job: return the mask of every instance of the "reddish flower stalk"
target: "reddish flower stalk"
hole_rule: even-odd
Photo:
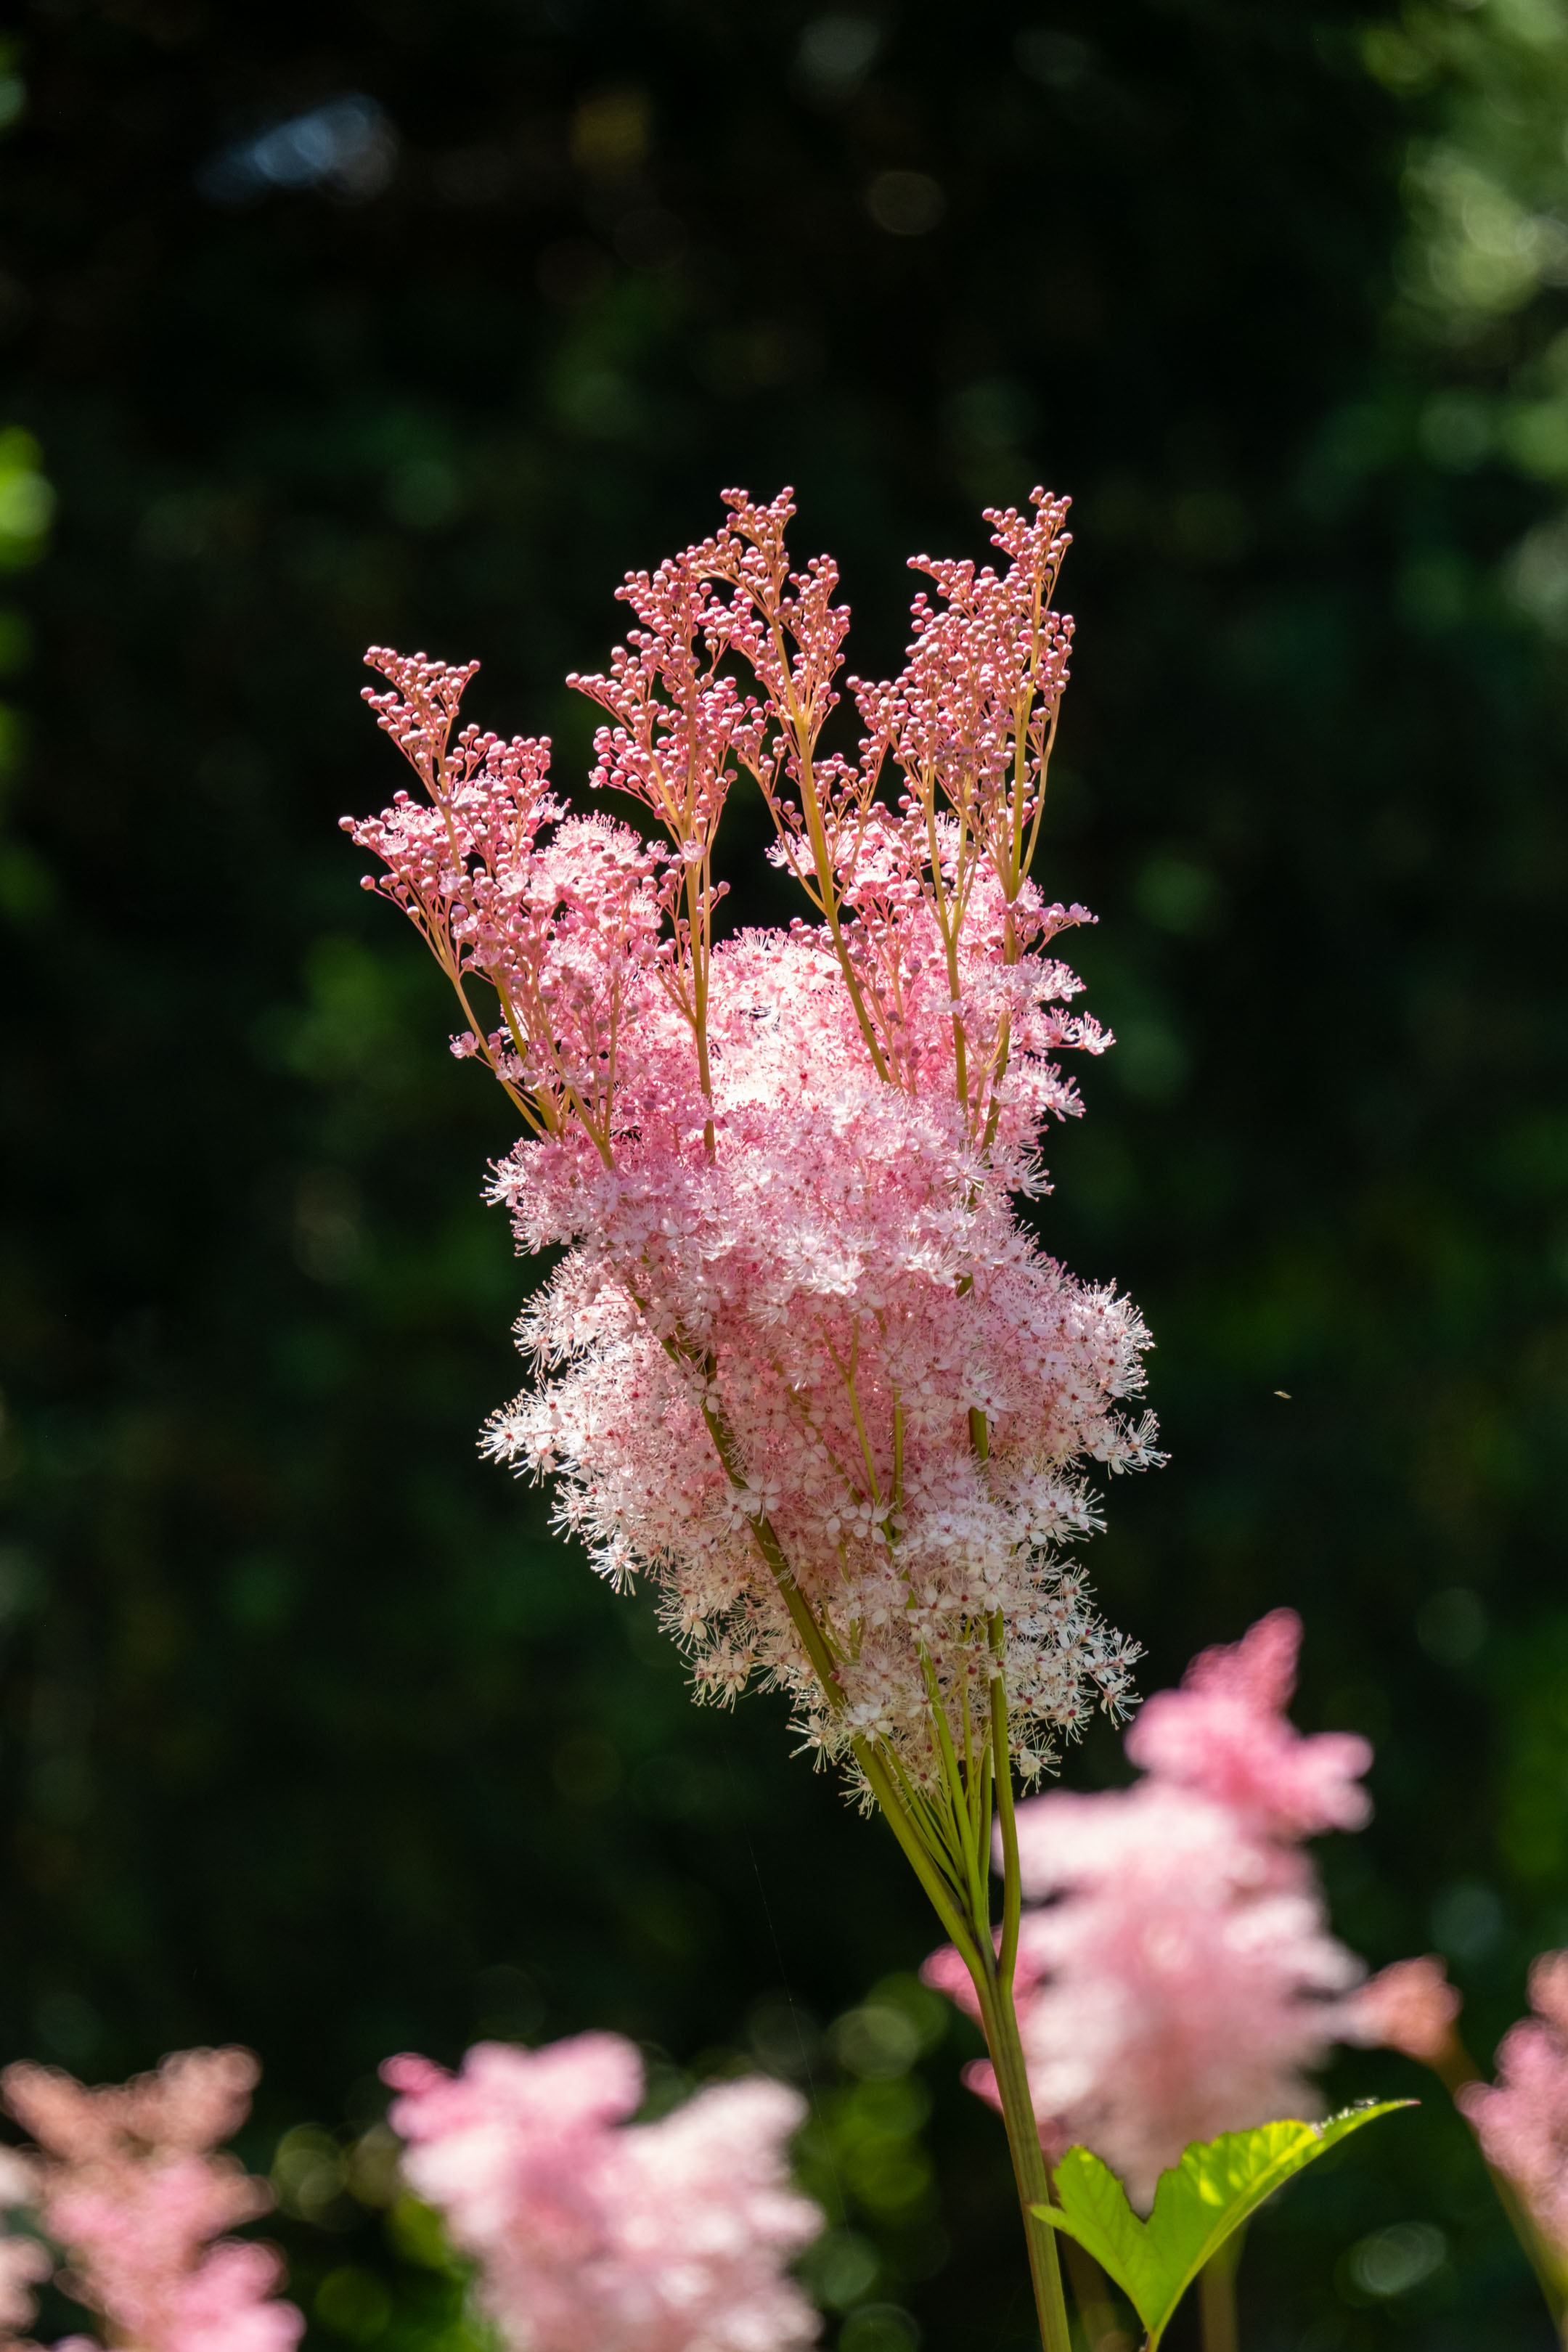
[[[568,814],[547,789],[548,745],[456,730],[469,668],[373,651],[393,691],[370,698],[425,790],[350,830],[387,868],[378,884],[415,921],[458,992],[466,1024],[454,1050],[486,1059],[529,1129],[495,1174],[522,1248],[568,1251],[518,1328],[535,1378],[486,1435],[491,1454],[557,1480],[559,1517],[616,1584],[647,1577],[702,1696],[727,1701],[753,1679],[790,1692],[803,1736],[883,1811],[973,1978],[995,2058],[1025,2207],[1045,2194],[1010,1994],[1018,1909],[1011,1775],[1035,1779],[1097,1706],[1121,1708],[1135,1650],[1102,1627],[1061,1549],[1100,1524],[1087,1465],[1120,1472],[1154,1462],[1152,1423],[1127,1418],[1148,1336],[1128,1301],[1080,1283],[1041,1252],[1016,1218],[1015,1198],[1047,1190],[1037,1150],[1044,1124],[1081,1108],[1053,1057],[1110,1042],[1068,1004],[1080,985],[1050,947],[1086,910],[1046,903],[1030,878],[1072,632],[1051,604],[1067,543],[1062,500],[989,515],[1002,568],[916,559],[935,587],[916,599],[908,665],[888,684],[850,683],[864,730],[856,757],[823,749],[849,620],[829,558],[791,568],[788,493],[763,506],[735,490],[720,532],[622,587],[637,623],[605,676],[571,680],[603,709],[595,782],[640,803],[662,837]],[[801,885],[816,921],[721,939],[711,850],[728,791],[741,771],[755,778],[774,821],[773,859]],[[1053,2239],[1028,2225],[1050,2352],[1067,2347]],[[991,1937],[988,1855],[996,1812],[1006,1853],[1001,1950]]]

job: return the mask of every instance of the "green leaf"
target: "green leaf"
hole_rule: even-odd
[[[1161,2174],[1148,2221],[1136,2217],[1116,2176],[1089,2149],[1077,2146],[1066,2153],[1054,2175],[1058,2204],[1032,2208],[1038,2218],[1078,2240],[1127,2294],[1147,2330],[1147,2352],[1154,2352],[1181,2297],[1196,2274],[1272,2191],[1352,2132],[1414,2100],[1396,2100],[1352,2107],[1319,2125],[1292,2120],[1274,2122],[1187,2147],[1178,2166]]]

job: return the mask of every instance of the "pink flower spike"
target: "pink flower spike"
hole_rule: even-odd
[[[32,2160],[42,2222],[68,2256],[61,2284],[103,2321],[107,2340],[148,2352],[292,2352],[305,2323],[294,2306],[274,2298],[283,2268],[273,2250],[218,2234],[268,2210],[271,2190],[213,2147],[243,2121],[258,2069],[250,2053],[231,2049],[175,2053],[153,2073],[123,2085],[88,2089],[59,2071],[31,2064],[12,2065],[0,2079],[7,2108],[33,2135],[42,2153]]]
[[[408,2143],[403,2169],[412,2189],[443,2215],[456,2246],[476,2261],[483,2309],[516,2352],[796,2352],[815,2338],[816,2316],[787,2273],[788,2260],[818,2233],[822,2215],[790,2188],[784,2147],[805,2115],[797,2095],[769,2080],[715,2084],[653,2125],[627,2125],[642,2091],[642,2064],[629,2042],[600,2032],[531,2052],[489,2043],[471,2049],[457,2076],[405,2056],[383,2068],[400,2093],[391,2120]]]
[[[1037,2119],[1067,2139],[1089,2145],[1122,2178],[1133,2200],[1146,2210],[1157,2178],[1190,2142],[1279,2117],[1311,2116],[1321,2105],[1306,2074],[1325,2057],[1337,2032],[1337,2004],[1360,1975],[1360,1964],[1328,1934],[1321,1904],[1301,1871],[1231,1810],[1194,1792],[1148,1780],[1132,1790],[1084,1797],[1055,1790],[1019,1807],[1018,1833],[1026,1891],[1048,1902],[1026,1913],[1020,1937],[1021,1977],[1020,2026]]]
[[[791,557],[789,493],[763,502],[732,488],[716,533],[623,583],[630,625],[602,672],[571,679],[601,710],[593,781],[647,828],[569,814],[550,789],[548,744],[459,723],[472,668],[373,647],[374,710],[418,782],[348,831],[380,864],[375,887],[415,923],[460,1000],[454,1052],[490,1067],[525,1129],[491,1180],[523,1252],[561,1251],[517,1326],[527,1385],[487,1426],[485,1454],[554,1487],[557,1520],[617,1590],[646,1580],[702,1699],[724,1706],[755,1685],[786,1691],[805,1737],[872,1802],[864,1759],[930,1782],[936,1706],[959,1748],[1004,1670],[1014,1765],[1032,1783],[1098,1711],[1122,1712],[1138,1650],[1104,1623],[1071,1549],[1101,1525],[1101,1485],[1161,1459],[1142,1397],[1147,1330],[1131,1302],[1047,1257],[1018,1214],[1018,1199],[1045,1192],[1044,1136],[1083,1108],[1062,1057],[1107,1046],[1055,944],[1088,910],[1047,901],[1031,873],[1073,633],[1052,602],[1067,547],[1066,502],[1037,489],[1024,508],[989,513],[994,562],[922,558],[904,667],[879,683],[842,676],[848,616],[831,557]],[[773,862],[802,887],[804,915],[786,929],[739,932],[725,925],[711,852],[731,783],[749,772],[772,815]],[[825,751],[820,731],[847,691],[865,731],[853,754]]]
[[[1330,1733],[1303,1737],[1284,1715],[1293,1688],[1302,1626],[1295,1612],[1280,1608],[1259,1621],[1237,1644],[1206,1650],[1189,1666],[1179,1690],[1158,1693],[1146,1701],[1125,1742],[1130,1759],[1154,1776],[1212,1798],[1251,1818],[1268,1834],[1293,1839],[1332,1828],[1354,1830],[1370,1818],[1370,1799],[1356,1783],[1373,1760],[1370,1744],[1355,1734]]]

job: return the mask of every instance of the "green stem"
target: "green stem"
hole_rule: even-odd
[[[973,1981],[999,2091],[1024,2225],[1043,2352],[1072,2352],[1055,2232],[1031,2210],[1050,2201],[1050,2184],[1037,2126],[1014,2001],[1012,1979],[1020,1900],[1018,1850],[1013,1823],[1010,1738],[1000,1659],[993,1680],[986,1814],[994,1793],[1001,1816],[1004,1864],[1003,1967],[998,1964],[985,1883],[954,1868],[915,1804],[905,1802],[897,1777],[873,1740],[855,1738],[851,1747],[868,1784]],[[766,1515],[758,1511],[751,1522],[752,1538],[773,1577],[829,1704],[837,1710],[845,1703],[833,1653]],[[731,1484],[739,1490],[747,1485],[738,1446],[721,1409],[705,1400],[701,1408],[711,1440]],[[938,1690],[930,1698],[943,1761],[959,1769]],[[973,1823],[982,1855],[989,1843],[990,1821]],[[993,1652],[1000,1651],[1002,1630],[999,1618],[991,1634]],[[667,1352],[679,1359],[677,1343],[666,1339]]]
[[[974,1979],[981,2000],[983,2022],[998,2087],[1023,2220],[1043,2352],[1072,2352],[1055,2231],[1032,2210],[1050,2202],[1050,2184],[1034,2111],[1011,1988],[978,1976]]]
[[[1104,2273],[1100,2265],[1076,2240],[1063,2233],[1061,2251],[1070,2280],[1088,2352],[1096,2352],[1107,2337],[1119,2334],[1116,2311]]]
[[[1005,1685],[998,1670],[992,1682],[992,1751],[994,1760],[994,1781],[997,1818],[1003,1858],[1004,1913],[998,1959],[998,1979],[1012,1995],[1021,1918],[1021,1877],[1011,1771],[1010,1745]],[[1000,1659],[1003,1640],[1002,1616],[998,1612],[991,1630],[993,1654]]]
[[[960,1908],[961,1897],[932,1858],[887,1770],[869,1742],[857,1738],[852,1748],[878,1803],[915,1872],[942,1924],[972,1974],[984,1964],[971,1925]]]
[[[1239,2352],[1235,2281],[1243,2232],[1236,2231],[1204,2267],[1198,2277],[1203,2352]]]
[[[1005,1687],[999,1672],[993,1681],[991,1738],[993,1783],[1001,1817],[1005,1919],[999,1966],[989,1917],[976,1922],[984,1961],[979,1970],[970,1965],[998,2090],[1017,2189],[1044,2352],[1070,2352],[1070,2338],[1055,2231],[1033,2210],[1050,2202],[1050,2180],[1040,2142],[1017,2021],[1013,1979],[1020,1894],[1018,1849],[1013,1822],[1010,1742]]]

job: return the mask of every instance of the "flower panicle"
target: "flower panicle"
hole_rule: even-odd
[[[1131,1301],[1073,1277],[1020,1224],[1016,1202],[1048,1193],[1042,1136],[1083,1106],[1060,1058],[1108,1047],[1055,943],[1089,911],[1047,900],[1030,875],[1072,633],[1053,604],[1067,544],[1064,499],[991,513],[997,565],[923,559],[906,667],[880,687],[841,677],[849,615],[831,558],[791,558],[792,492],[763,502],[731,489],[716,532],[622,585],[632,623],[604,672],[570,680],[601,709],[593,782],[653,821],[648,841],[612,816],[574,816],[552,793],[544,740],[502,741],[458,723],[470,668],[372,650],[390,690],[370,699],[424,788],[349,831],[384,861],[382,888],[421,929],[464,1005],[457,1052],[486,1061],[520,1110],[525,1133],[491,1172],[521,1249],[565,1252],[517,1327],[530,1383],[485,1429],[484,1453],[556,1486],[556,1517],[618,1590],[646,1579],[689,1663],[696,1695],[728,1705],[749,1680],[785,1690],[804,1737],[860,1788],[873,1755],[919,1787],[978,1770],[1000,1675],[1014,1762],[1037,1775],[1096,1709],[1125,1706],[1132,1651],[1100,1623],[1070,1550],[1100,1525],[1091,1480],[1158,1462],[1153,1423],[1137,1411],[1149,1335]],[[784,929],[721,931],[712,846],[731,782],[752,775],[773,816],[773,856],[804,888],[808,912]],[[864,730],[856,754],[824,748],[822,730],[847,694]]]

